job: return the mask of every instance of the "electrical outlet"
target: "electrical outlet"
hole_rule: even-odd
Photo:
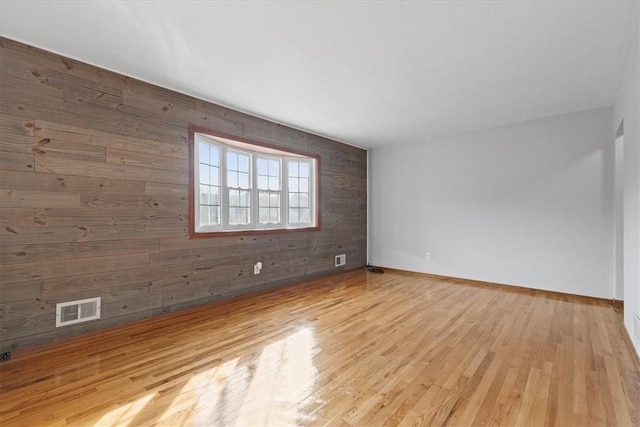
[[[335,267],[338,267],[346,265],[346,254],[342,254],[335,256]]]
[[[431,261],[431,252],[426,252],[425,259],[427,261]]]
[[[259,261],[255,263],[253,269],[254,275],[256,275],[260,274],[261,270],[263,266],[262,262]]]

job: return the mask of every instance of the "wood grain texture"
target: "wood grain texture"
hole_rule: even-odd
[[[2,170],[0,174],[0,189],[6,189],[19,188],[23,190],[71,192],[81,194],[87,192],[94,193],[136,194],[141,195],[145,193],[145,182],[137,181],[130,181],[112,178],[98,178],[83,176],[78,176],[47,174],[23,172],[15,172]]]
[[[333,257],[340,253],[347,253],[347,269],[366,264],[366,151],[286,127],[0,37],[0,223],[0,261],[0,305],[6,314],[0,317],[0,351],[9,351],[182,309],[335,271]],[[188,237],[188,134],[189,124],[320,156],[322,230],[260,237],[201,239],[196,245]],[[56,330],[52,308],[57,302],[102,295],[102,320]],[[266,264],[260,276],[251,275],[252,265],[262,258]]]
[[[389,270],[383,275],[354,270],[347,272],[175,313],[50,345],[16,352],[13,359],[0,365],[3,395],[0,401],[0,424],[15,426],[50,425],[116,425],[155,426],[195,425],[424,426],[631,426],[640,424],[640,368],[624,335],[621,316],[607,301]]]
[[[4,190],[0,192],[0,202],[4,208],[40,208],[49,207],[54,208],[61,207],[80,207],[80,195],[67,193],[40,191],[36,191],[16,189]]]
[[[35,167],[35,155],[27,153],[20,153],[8,151],[0,151],[0,166],[1,170],[12,171],[17,171],[30,172],[34,171]]]

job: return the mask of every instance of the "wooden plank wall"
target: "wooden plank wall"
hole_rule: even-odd
[[[5,39],[0,39],[0,263],[0,351],[9,351],[149,317],[334,271],[334,255],[347,253],[347,269],[366,264],[366,151],[296,130]],[[187,237],[188,205],[188,156],[187,141],[189,124],[321,154],[321,231],[191,240]],[[102,297],[102,320],[55,329],[55,303],[98,296]],[[252,265],[260,259],[265,265],[260,276],[252,276]]]

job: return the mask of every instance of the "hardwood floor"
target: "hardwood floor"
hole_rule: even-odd
[[[60,345],[14,353],[14,359],[1,363],[0,426],[76,425],[167,426],[353,425],[558,426],[640,425],[640,368],[623,334],[621,316],[605,301],[481,284],[394,271],[379,275],[357,270],[256,295],[189,310],[69,341]]]

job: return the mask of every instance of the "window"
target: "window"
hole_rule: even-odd
[[[190,127],[190,160],[191,164],[190,189],[190,232],[192,237],[201,237],[216,233],[256,231],[308,230],[318,228],[318,178],[317,173],[319,160],[317,156],[293,152],[198,128]]]

